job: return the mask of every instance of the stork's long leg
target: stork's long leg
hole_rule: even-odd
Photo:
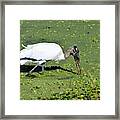
[[[36,68],[39,64],[38,62],[37,64],[33,69],[32,67],[32,71],[31,69],[28,74],[31,74]]]
[[[39,63],[36,63],[38,64],[27,73],[30,74],[37,68],[38,65],[39,67]],[[40,65],[42,69],[43,72],[44,70],[44,66],[42,65]]]
[[[80,61],[78,60],[75,62],[78,74],[81,74],[80,63]]]
[[[77,64],[76,66],[77,68],[78,74],[81,74],[80,64]]]

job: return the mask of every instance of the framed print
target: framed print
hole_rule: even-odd
[[[1,75],[1,118],[4,119],[74,119],[119,119],[119,46],[119,12],[120,6],[118,0],[104,1],[83,1],[79,0],[80,1],[8,1],[1,2]]]

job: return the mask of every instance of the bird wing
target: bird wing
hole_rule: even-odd
[[[23,58],[30,58],[38,60],[36,61],[53,60],[61,60],[65,59],[64,56],[63,52],[61,48],[58,44],[52,43],[37,43],[39,44],[29,45],[25,48],[26,49],[21,50],[20,55],[20,59]]]

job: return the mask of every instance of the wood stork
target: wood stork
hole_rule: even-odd
[[[37,63],[35,67],[28,73],[31,73],[37,66],[41,65],[42,66],[42,70],[44,70],[44,66],[43,68],[42,64],[47,62],[48,61],[52,60],[57,61],[64,60],[69,56],[69,52],[66,53],[68,54],[64,54],[62,49],[58,44],[54,43],[36,43],[38,44],[28,45],[27,46],[21,45],[25,48],[21,50],[20,53],[20,65],[23,65],[29,61],[30,62],[32,62]]]

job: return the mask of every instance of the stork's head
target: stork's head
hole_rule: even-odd
[[[75,45],[72,47],[76,50],[77,49],[77,45]]]
[[[75,45],[72,47],[77,48],[77,46]]]
[[[75,44],[73,47],[74,50],[77,50],[78,48]]]

